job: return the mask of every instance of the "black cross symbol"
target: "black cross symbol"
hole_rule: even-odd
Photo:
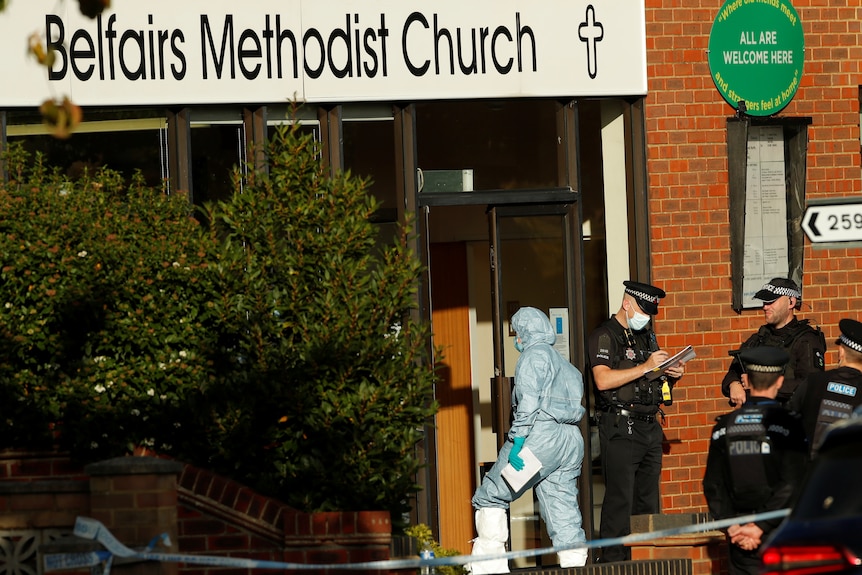
[[[588,5],[586,11],[585,21],[578,26],[578,32],[580,40],[586,43],[587,51],[587,61],[588,73],[591,79],[595,78],[597,74],[597,43],[603,39],[603,25],[595,20],[595,10],[593,5]]]

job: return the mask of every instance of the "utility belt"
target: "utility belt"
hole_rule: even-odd
[[[613,406],[630,406],[634,405],[647,407],[656,406],[667,400],[663,394],[663,385],[666,379],[662,378],[650,380],[645,377],[641,377],[633,381],[623,385],[617,388],[600,392],[602,403]]]
[[[650,414],[637,412],[618,406],[609,406],[603,410],[604,413],[639,421],[650,423],[656,422],[658,416],[664,417],[663,411],[659,408],[656,413]]]

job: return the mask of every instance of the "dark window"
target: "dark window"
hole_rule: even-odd
[[[121,111],[99,113],[85,111],[84,121],[68,139],[59,139],[49,134],[39,118],[31,113],[10,112],[8,116],[7,139],[9,143],[22,142],[25,150],[32,154],[40,153],[45,164],[56,169],[70,178],[76,179],[101,167],[106,167],[118,171],[128,180],[139,170],[148,185],[160,188],[168,175],[163,160],[166,144],[166,119],[147,111],[135,111],[136,117],[128,117],[134,113]]]
[[[547,188],[555,187],[558,181],[557,158],[556,107],[552,100],[514,100],[510,101],[454,101],[421,103],[416,105],[416,127],[418,146],[418,165],[424,176],[424,191],[446,191],[452,176],[458,181],[469,184],[472,190]]]
[[[242,124],[198,124],[193,122],[191,132],[193,204],[200,205],[209,202],[228,199],[234,190],[232,175],[234,168],[243,166],[245,156]]]
[[[394,222],[397,218],[396,191],[395,146],[394,124],[391,118],[373,120],[343,120],[343,149],[344,167],[354,175],[370,179],[369,190],[381,204],[376,221]]]

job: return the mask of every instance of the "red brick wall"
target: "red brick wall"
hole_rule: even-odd
[[[720,392],[720,382],[728,366],[728,354],[763,322],[762,312],[750,309],[738,314],[731,309],[731,288],[725,119],[735,114],[713,85],[708,64],[707,49],[711,27],[722,2],[718,0],[647,0],[646,21],[649,94],[646,99],[646,118],[653,280],[668,291],[657,325],[661,345],[674,350],[690,343],[699,355],[676,390],[665,431],[667,443],[662,485],[664,512],[696,512],[706,510],[701,485],[711,425],[716,416],[730,409]],[[801,85],[791,103],[778,114],[783,117],[810,116],[806,195],[808,200],[856,196],[861,194],[858,85],[862,84],[862,0],[824,0],[820,2],[794,1],[805,34],[805,63]],[[840,317],[862,318],[862,255],[859,248],[815,249],[805,240],[802,316],[823,327],[828,342],[827,367],[835,367],[834,341]]]
[[[714,531],[700,534],[690,534],[649,541],[632,545],[632,560],[656,560],[687,558],[692,560],[692,575],[710,575],[728,572],[727,561],[727,545],[723,534]]]
[[[119,460],[110,460],[111,467],[90,477],[82,468],[73,466],[64,455],[0,451],[0,529],[58,529],[71,532],[78,515],[101,520],[119,541],[130,547],[143,546],[155,535],[169,530],[173,539],[171,548],[155,550],[170,553],[195,554],[279,562],[312,563],[336,563],[389,560],[391,526],[388,512],[376,511],[355,512],[301,513],[272,498],[265,497],[242,485],[207,471],[187,465],[179,465],[179,474],[113,474],[113,467]],[[257,570],[180,564],[178,572],[185,575],[252,575]],[[320,570],[305,570],[310,574],[325,573]],[[374,574],[376,570],[363,571]]]
[[[88,479],[81,466],[74,465],[67,456],[51,452],[28,452],[9,450],[2,450],[0,454],[0,480],[20,480],[25,481],[48,478],[55,479],[71,479],[84,480]]]
[[[301,513],[273,499],[265,497],[244,486],[207,471],[186,465],[179,479],[179,546],[182,553],[189,553],[247,558],[266,561],[301,563],[351,563],[389,559],[391,526],[388,512],[373,511],[357,512]],[[224,568],[186,566],[181,572],[190,575],[224,575]]]

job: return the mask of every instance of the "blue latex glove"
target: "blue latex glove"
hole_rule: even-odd
[[[525,441],[526,437],[515,437],[513,440],[513,446],[508,457],[508,461],[517,472],[521,470],[526,466],[523,460],[519,455]]]

